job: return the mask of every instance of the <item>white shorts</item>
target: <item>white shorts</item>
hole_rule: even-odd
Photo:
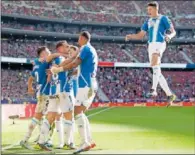
[[[35,109],[35,113],[40,113],[45,114],[47,112],[47,108],[49,104],[49,96],[43,95],[39,95],[41,96],[37,96],[37,104]]]
[[[97,92],[97,90],[98,88],[96,79],[91,80],[94,81],[91,83],[93,83],[91,88],[87,87],[82,88],[78,88],[78,91],[76,97],[76,101],[75,106],[79,106],[83,105],[84,106],[88,109],[91,105],[93,101],[93,99],[94,99]]]
[[[75,102],[75,100],[74,95],[72,90],[69,94],[69,92],[63,92],[58,95],[50,96],[49,103],[47,110],[47,112],[57,112],[58,114],[63,113],[64,113],[68,112],[73,111]]]
[[[161,59],[164,51],[165,51],[166,47],[166,42],[160,43],[162,42],[151,42],[153,43],[149,43],[148,49],[149,59],[150,64],[152,59],[152,54],[154,53],[158,53],[160,55],[159,59],[159,63],[161,63]]]

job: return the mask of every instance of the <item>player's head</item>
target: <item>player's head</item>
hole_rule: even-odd
[[[37,50],[37,54],[39,58],[46,58],[50,53],[49,49],[45,46],[41,46],[43,47],[39,47]]]
[[[67,41],[61,41],[56,44],[56,48],[57,52],[62,53],[68,53],[69,47],[69,43],[68,45]]]
[[[70,56],[77,54],[79,50],[78,47],[71,45],[69,50]]]
[[[79,46],[82,46],[89,42],[90,42],[91,38],[91,36],[89,32],[88,31],[84,31],[80,33],[78,41]]]
[[[156,1],[152,2],[149,2],[147,5],[147,12],[150,17],[154,17],[158,15],[159,5]]]

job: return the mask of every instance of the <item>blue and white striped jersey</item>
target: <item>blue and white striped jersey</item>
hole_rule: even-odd
[[[157,16],[159,17],[154,18],[150,18],[143,24],[141,29],[147,32],[148,32],[149,38],[148,42],[150,43],[153,42],[163,42],[165,41],[165,37],[166,31],[170,29],[172,24],[170,20],[167,16],[161,15]]]

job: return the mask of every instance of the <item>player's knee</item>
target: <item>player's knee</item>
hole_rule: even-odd
[[[75,106],[74,109],[74,116],[78,115],[82,113],[83,113],[83,108],[80,106]]]
[[[55,120],[60,121],[61,117],[61,114],[57,114],[55,118]]]
[[[73,118],[73,114],[71,110],[70,112],[68,112],[64,113],[64,117],[67,121],[68,120],[72,121]]]
[[[43,113],[35,113],[34,118],[35,118],[40,121],[41,120],[43,115],[41,114]]]
[[[152,58],[151,63],[150,65],[153,66],[151,67],[159,65],[160,54],[159,53],[156,53],[152,54]]]
[[[47,117],[46,117],[49,123],[51,124],[55,121],[56,113],[48,113]]]
[[[75,122],[78,126],[79,127],[83,127],[85,123],[85,118],[84,113],[81,113],[75,116]]]

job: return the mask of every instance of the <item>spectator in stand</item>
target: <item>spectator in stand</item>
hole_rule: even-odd
[[[100,67],[98,70],[98,76],[99,86],[107,96],[112,102],[117,102],[146,101],[146,93],[150,88],[151,83],[150,82],[151,74],[149,69],[142,69],[120,68],[115,69],[113,68],[104,68]],[[2,69],[2,84],[1,89],[3,98],[2,98],[4,102],[11,102],[16,103],[31,102],[36,99],[26,95],[27,89],[27,79],[30,74],[30,70],[26,70],[22,69],[18,70],[8,69]],[[179,100],[190,100],[195,99],[195,72],[189,71],[184,74],[180,71],[163,71],[163,73],[167,79],[167,81],[174,92],[177,96]],[[158,101],[165,101],[166,97],[163,91],[160,89],[158,89],[159,95],[155,100]],[[100,99],[97,95],[95,101],[100,102]],[[109,87],[105,86],[109,85]]]
[[[145,6],[141,2],[137,1],[134,2],[130,1],[116,1],[112,2],[106,1],[77,1],[77,5],[72,1],[52,1],[54,2],[46,1],[22,1],[18,2],[6,1],[1,1],[2,13],[9,14],[17,14],[29,16],[33,16],[53,18],[63,18],[67,20],[74,21],[102,22],[119,23],[119,22],[126,23],[139,24],[146,20],[146,16],[144,15],[142,10],[145,10]],[[195,21],[194,17],[190,18],[186,18],[186,15],[195,15],[194,2],[192,1],[186,1],[182,3],[175,1],[176,2],[160,1],[160,6],[162,6],[160,12],[165,15],[172,16],[175,20],[176,24],[180,25],[195,26]],[[81,7],[83,11],[79,11]]]

